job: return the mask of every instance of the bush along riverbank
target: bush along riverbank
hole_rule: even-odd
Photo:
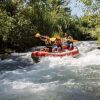
[[[100,37],[100,14],[91,12],[91,14],[86,14],[80,17],[74,16],[71,15],[71,8],[68,6],[70,2],[67,2],[67,3],[62,0],[51,0],[50,2],[43,0],[36,1],[28,0],[28,2],[27,2],[24,0],[20,0],[16,1],[12,0],[1,0],[0,3],[0,40],[1,46],[0,48],[4,49],[4,52],[6,49],[10,49],[13,50],[17,52],[23,52],[30,48],[34,46],[43,45],[45,44],[33,36],[38,32],[42,35],[48,35],[51,37],[55,35],[56,34],[60,34],[63,32],[67,32],[71,34],[69,35],[72,35],[74,39],[76,39],[80,41],[87,40],[94,40],[98,39],[100,42],[100,39],[97,38]],[[82,0],[86,7],[88,6],[84,3],[88,0]],[[87,7],[91,6],[93,5],[91,4]],[[94,8],[90,7],[92,11],[92,9]],[[94,9],[97,11],[98,11],[98,9]],[[95,2],[96,3],[95,5],[99,3]],[[63,5],[66,4],[66,6]],[[26,3],[26,7],[25,5]]]

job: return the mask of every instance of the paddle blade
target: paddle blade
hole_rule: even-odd
[[[57,38],[50,38],[50,41],[54,42],[56,39]]]
[[[73,42],[80,42],[77,40],[73,40]]]
[[[41,36],[40,33],[38,33],[34,36],[36,37],[40,37]]]
[[[55,33],[54,38],[56,38],[60,39],[62,37],[58,34],[56,34]]]

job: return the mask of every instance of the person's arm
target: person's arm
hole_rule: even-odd
[[[45,42],[46,40],[46,38],[44,38],[40,37],[41,40]]]
[[[45,42],[45,44],[51,44],[50,38],[45,36],[40,37],[41,40]]]
[[[66,39],[69,39],[66,41],[73,42],[73,38],[74,37],[70,36]]]
[[[73,40],[73,37],[71,36],[69,36],[68,39]]]

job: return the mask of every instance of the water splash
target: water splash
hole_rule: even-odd
[[[80,42],[75,45],[77,45],[79,49],[81,54],[80,56],[75,58],[69,57],[58,58],[48,57],[41,59],[39,63],[34,63],[31,58],[31,52],[23,53],[13,53],[11,57],[11,58],[1,61],[0,62],[0,100],[99,100],[100,98],[100,50],[96,49],[97,44],[96,43],[92,41],[93,42]]]

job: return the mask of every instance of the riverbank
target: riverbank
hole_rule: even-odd
[[[10,57],[11,53],[15,52],[9,49],[4,49],[6,50],[3,49],[1,50],[0,51],[0,59],[2,60],[6,59]]]

